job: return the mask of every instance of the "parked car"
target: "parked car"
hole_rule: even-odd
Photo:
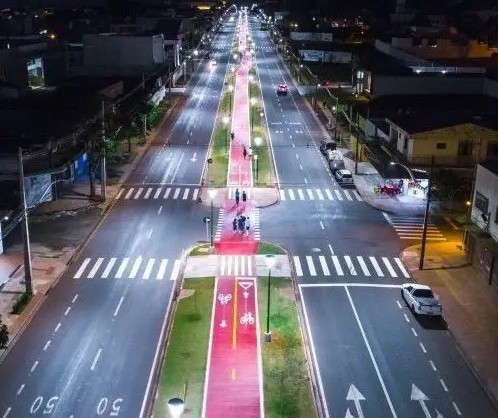
[[[415,283],[406,283],[402,285],[401,295],[414,315],[421,314],[419,315],[442,316],[442,307],[436,295],[434,295],[430,287],[428,286]]]
[[[344,169],[340,169],[335,171],[334,175],[336,179],[339,183],[346,184],[353,184],[354,180],[352,174],[349,170]]]
[[[279,84],[277,90],[277,94],[280,95],[287,95],[288,93],[288,86],[285,84]]]
[[[322,139],[320,142],[319,148],[322,154],[325,155],[326,155],[328,150],[333,151],[337,149],[337,145],[336,142],[330,139]]]

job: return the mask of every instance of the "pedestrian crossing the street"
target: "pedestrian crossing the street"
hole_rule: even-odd
[[[282,188],[280,191],[280,197],[281,201],[307,200],[310,201],[314,200],[319,201],[342,201],[346,202],[361,201],[363,200],[356,190],[346,189],[336,189],[304,188]]]
[[[152,186],[150,187],[144,186],[142,187],[122,187],[119,191],[116,197],[117,200],[164,200],[168,199],[175,200],[197,200],[201,189],[194,187],[157,186]]]
[[[248,255],[222,255],[218,257],[218,274],[222,276],[256,276],[256,271],[255,260],[254,256]]]
[[[220,208],[219,213],[218,219],[215,232],[214,239],[215,242],[220,242],[222,233],[224,228],[228,228],[231,234],[232,232],[232,218],[228,226],[225,226],[225,219],[226,213],[224,208]],[[250,230],[254,235],[254,241],[261,241],[260,226],[260,215],[259,208],[254,208],[252,215],[250,215]]]
[[[85,258],[73,276],[74,279],[104,279],[108,280],[113,279],[155,280],[159,281],[166,280],[176,280],[178,275],[181,264],[181,260],[176,260],[148,258],[143,258],[140,256],[133,258],[129,257],[121,258],[114,257],[108,258],[101,257],[97,258]]]
[[[421,240],[423,235],[423,229],[424,217],[416,217],[394,216],[383,213],[386,219],[393,227],[401,240]],[[427,241],[446,241],[446,239],[439,229],[434,223],[429,221],[427,227],[427,233],[426,237]]]
[[[399,258],[378,257],[368,256],[356,256],[316,255],[314,256],[293,256],[296,275],[300,277],[305,276],[359,276],[409,279],[410,275]]]
[[[241,203],[242,201],[242,192],[245,191],[246,193],[247,199],[251,199],[252,194],[252,190],[251,188],[245,189],[240,189],[239,187],[239,196]],[[228,199],[235,199],[235,191],[238,189],[235,187],[229,187],[228,190]]]

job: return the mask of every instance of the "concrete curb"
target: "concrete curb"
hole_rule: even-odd
[[[486,394],[489,399],[496,410],[498,410],[498,398],[488,388],[485,379],[481,373],[474,365],[472,361],[472,355],[467,353],[459,342],[452,330],[452,328],[448,326],[447,322],[445,321],[447,328],[446,328],[462,358],[472,372],[478,383]],[[400,253],[399,258],[403,261],[402,255],[406,251],[417,246],[408,246]],[[418,283],[417,279],[412,274],[413,281]],[[446,270],[449,268],[441,268],[441,270]],[[460,268],[465,266],[455,267],[453,268]],[[420,271],[417,268],[416,271]],[[439,270],[437,269],[431,269],[434,270]]]

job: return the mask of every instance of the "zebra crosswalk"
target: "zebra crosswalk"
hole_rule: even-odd
[[[142,187],[122,187],[116,196],[116,199],[121,200],[135,200],[144,199],[142,200],[152,199],[165,200],[163,199],[184,200],[197,200],[201,189],[194,187],[156,186],[152,186],[150,187],[144,186]]]
[[[405,217],[388,215],[384,213],[384,215],[388,221],[393,227],[401,240],[422,240],[424,217]],[[446,239],[439,229],[434,223],[429,221],[427,227],[427,233],[426,237],[427,241],[446,241]]]
[[[219,261],[218,270],[219,275],[224,276],[228,276],[232,275],[237,276],[256,276],[256,268],[254,260],[254,256],[249,255],[222,255],[218,257]]]
[[[133,258],[128,257],[122,258],[113,257],[107,258],[102,257],[94,258],[85,258],[78,268],[73,277],[75,279],[125,279],[156,280],[160,281],[166,278],[173,281],[177,279],[181,264],[181,260],[158,259],[152,258],[143,258],[141,256]]]
[[[400,259],[396,258],[365,256],[352,256],[346,255],[342,256],[330,255],[320,255],[318,256],[294,256],[293,258],[296,275],[300,277],[305,276],[334,276],[355,276],[359,275],[366,276],[396,278],[400,277],[407,279],[411,277]]]
[[[330,189],[326,188],[324,189],[316,188],[282,188],[280,191],[280,198],[282,201],[291,200],[291,201],[298,200],[303,200],[334,201],[362,201],[363,199],[356,190],[340,189]]]

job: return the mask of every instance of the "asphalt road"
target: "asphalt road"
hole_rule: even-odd
[[[396,217],[378,211],[359,199],[354,190],[342,188],[331,176],[316,146],[323,137],[323,133],[308,107],[300,96],[277,53],[266,31],[260,31],[258,22],[253,17],[252,26],[256,47],[256,60],[260,75],[265,113],[270,131],[281,198],[278,204],[260,211],[260,226],[263,240],[281,244],[291,252],[306,314],[306,324],[321,394],[328,416],[353,417],[439,417],[458,416],[493,417],[498,415],[458,351],[443,321],[427,321],[414,318],[401,299],[399,285],[412,279],[398,257],[404,247],[419,243],[423,218]],[[460,234],[442,217],[434,217],[430,226],[432,240],[454,239]],[[288,96],[277,96],[276,91],[279,83],[285,83],[290,87]]]
[[[150,394],[150,377],[166,314],[169,308],[173,288],[180,266],[181,250],[204,238],[205,229],[201,218],[209,213],[209,208],[197,202],[192,185],[199,185],[228,60],[228,52],[234,34],[233,25],[229,30],[221,31],[214,43],[213,55],[219,62],[212,70],[203,63],[200,72],[193,78],[184,107],[174,114],[172,128],[165,127],[136,170],[114,204],[81,253],[52,290],[38,313],[0,366],[0,414],[3,418],[35,416],[80,417],[108,416],[139,417],[146,408]],[[130,199],[124,199],[131,188]]]

